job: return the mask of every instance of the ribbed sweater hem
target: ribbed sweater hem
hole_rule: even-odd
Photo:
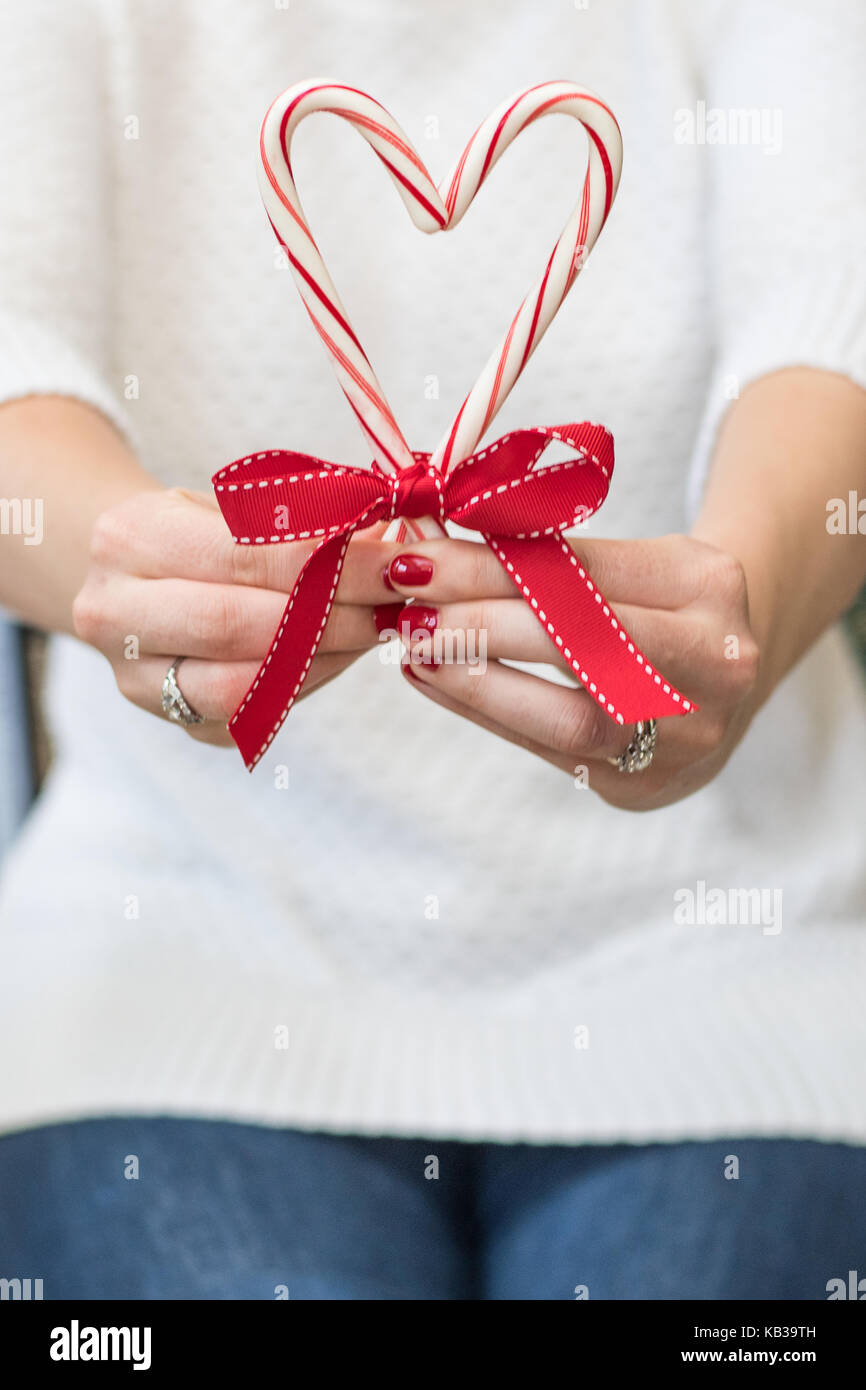
[[[857,986],[866,954],[861,930],[834,926],[789,944],[783,971],[776,960],[777,942],[767,937],[731,951],[723,939],[701,946],[701,971],[695,976],[691,950],[664,954],[671,988],[663,1003],[647,995],[644,964],[618,969],[615,988],[606,980],[571,992],[558,981],[558,999],[530,1014],[461,1001],[454,1008],[416,996],[411,1005],[374,990],[356,998],[304,993],[254,972],[237,979],[230,995],[216,964],[189,958],[158,993],[140,988],[138,969],[115,973],[110,990],[87,999],[87,1028],[81,1024],[81,991],[59,971],[51,976],[35,1010],[32,995],[4,1010],[3,1051],[17,1060],[0,1096],[0,1131],[110,1114],[169,1114],[334,1132],[539,1143],[671,1142],[741,1135],[795,1137],[866,1144],[866,1029]],[[166,941],[156,940],[146,951],[165,957]]]

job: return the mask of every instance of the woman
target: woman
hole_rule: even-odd
[[[232,4],[38,4],[6,7],[3,233],[2,492],[44,500],[44,544],[2,538],[2,602],[54,634],[45,700],[56,756],[47,784],[5,868],[2,895],[4,1056],[0,1151],[2,1274],[43,1276],[46,1298],[818,1298],[862,1256],[866,1219],[855,1197],[866,1174],[863,1040],[862,684],[837,623],[866,577],[862,536],[827,529],[829,503],[866,490],[865,196],[850,180],[859,159],[864,18],[855,3],[580,7],[342,5],[266,9]],[[648,767],[619,767],[630,737],[555,667],[556,651],[487,548],[456,538],[405,545],[368,533],[352,541],[331,619],[299,704],[253,776],[246,775],[225,726],[262,660],[308,548],[234,546],[208,484],[213,471],[251,450],[286,447],[363,466],[369,462],[262,216],[254,185],[257,126],[270,99],[292,82],[324,70],[373,93],[393,111],[434,172],[448,168],[477,122],[511,90],[556,75],[587,83],[609,102],[623,129],[626,165],[615,208],[589,264],[495,427],[596,419],[614,432],[618,463],[606,507],[570,543],[647,655],[700,709],[660,723]],[[416,238],[368,150],[338,122],[317,120],[297,137],[292,164],[308,217],[414,449],[433,447],[580,189],[582,157],[571,122],[539,122],[514,147],[452,238]],[[413,649],[400,672],[378,641],[411,598],[438,630],[485,635],[484,672]],[[163,717],[162,682],[178,655],[185,728]]]

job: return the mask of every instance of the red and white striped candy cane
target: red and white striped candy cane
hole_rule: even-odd
[[[589,137],[589,156],[581,195],[539,278],[523,302],[432,456],[431,463],[446,473],[473,452],[511,390],[567,294],[600,233],[615,197],[621,171],[622,145],[618,124],[609,108],[592,91],[565,81],[546,82],[521,91],[501,104],[475,131],[452,172],[436,189],[425,166],[399,125],[382,105],[360,90],[334,81],[314,80],[298,83],[278,97],[267,112],[261,129],[259,182],[268,217],[286,253],[305,306],[330,355],[341,386],[382,469],[390,473],[416,463],[362,346],[352,327],[304,216],[291,171],[291,139],[300,122],[311,113],[324,111],[343,117],[356,127],[382,161],[418,229],[430,233],[450,229],[460,221],[492,168],[518,134],[542,115],[566,114],[580,121]],[[418,535],[441,535],[442,527],[431,518],[404,523]]]

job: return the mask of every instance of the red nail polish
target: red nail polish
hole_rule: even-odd
[[[419,624],[411,629],[411,640],[415,643],[409,652],[409,658],[413,666],[422,668],[426,671],[433,672],[441,666],[442,661],[432,655],[433,647],[432,633],[435,629],[436,610],[421,610],[433,614],[434,622],[429,628]],[[411,614],[418,612],[414,604],[405,611]],[[404,641],[409,639],[404,633]]]
[[[387,565],[382,572],[382,579],[384,584],[388,590],[393,592],[393,586],[390,580],[389,573],[389,568]]]
[[[395,583],[406,587],[421,586],[428,584],[433,576],[433,563],[428,558],[409,554],[400,554],[393,559],[388,570],[389,579]]]
[[[397,631],[399,627],[399,619],[406,606],[400,603],[376,605],[373,610],[373,617],[377,631],[380,635],[387,630]]]
[[[400,611],[397,621],[397,626],[402,632],[404,627],[408,628],[409,640],[415,640],[427,633],[433,632],[437,627],[439,613],[437,608],[412,603],[403,607]]]
[[[423,666],[425,671],[430,671],[431,677],[437,672],[442,665],[442,662],[434,662],[434,660],[427,660],[427,662],[417,662],[417,660],[410,660],[412,661],[403,663],[403,674],[418,685],[423,685],[425,681],[420,681],[416,675],[416,671],[418,667]]]

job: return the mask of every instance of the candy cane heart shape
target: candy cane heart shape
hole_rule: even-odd
[[[476,130],[451,172],[437,188],[403,130],[381,104],[360,90],[334,81],[316,80],[299,83],[282,94],[268,110],[261,129],[259,179],[264,205],[276,235],[283,246],[305,306],[330,355],[340,383],[383,471],[412,466],[414,459],[327,270],[304,215],[291,170],[291,140],[301,121],[315,112],[329,112],[350,122],[378,155],[417,228],[430,234],[456,227],[502,154],[519,134],[543,115],[564,114],[579,120],[588,134],[589,155],[581,195],[538,279],[520,307],[432,457],[444,472],[474,451],[549,326],[600,233],[615,197],[622,164],[622,144],[618,124],[604,101],[586,89],[567,82],[547,82],[521,91],[501,104]]]
[[[217,500],[237,543],[266,544],[313,538],[319,542],[298,577],[276,635],[255,679],[228,725],[250,771],[267,750],[303,686],[333,604],[348,543],[355,532],[378,521],[399,518],[417,536],[442,536],[448,519],[481,534],[582,684],[611,717],[622,723],[697,709],[644,659],[560,533],[597,510],[606,495],[613,467],[613,439],[602,426],[583,423],[516,431],[473,453],[554,317],[607,220],[619,181],[622,153],[620,130],[610,109],[591,91],[567,82],[547,82],[520,92],[499,106],[475,131],[452,172],[437,188],[405,134],[381,104],[357,89],[335,81],[303,81],[280,96],[266,113],[260,136],[260,188],[270,223],[287,256],[304,305],[332,360],[335,373],[373,453],[373,470],[346,468],[287,450],[274,450],[237,460],[213,476]],[[504,150],[530,123],[547,114],[567,114],[580,121],[588,135],[588,160],[580,196],[536,283],[520,306],[433,454],[410,450],[324,263],[301,207],[291,170],[291,139],[301,120],[317,111],[341,116],[357,128],[384,165],[415,225],[428,234],[456,227]],[[570,447],[570,458],[545,468],[536,466],[552,438]]]

